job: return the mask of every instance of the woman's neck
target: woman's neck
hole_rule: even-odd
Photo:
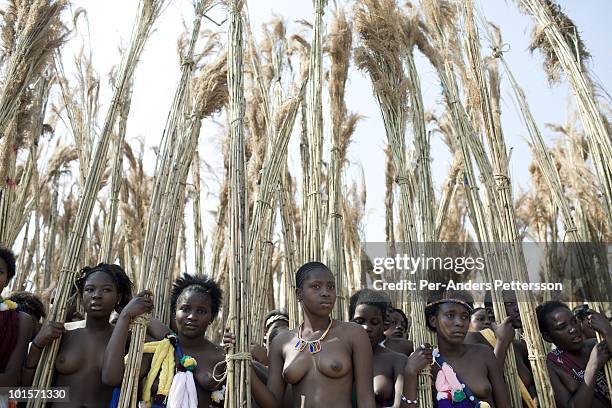
[[[445,339],[438,335],[437,338],[438,343],[438,347],[440,354],[446,358],[454,358],[461,357],[465,351],[465,347],[464,343],[453,343],[449,342]]]
[[[194,337],[187,337],[179,333],[176,335],[178,336],[179,344],[184,348],[199,348],[204,346],[207,340],[205,336],[206,335]]]
[[[329,326],[331,318],[330,316],[317,316],[309,315],[308,313],[304,313],[304,319],[303,328],[302,332],[310,333],[322,330],[325,330]]]
[[[85,321],[85,328],[97,331],[102,331],[109,328],[111,325],[109,321],[110,316],[104,316],[94,317],[87,314]]]

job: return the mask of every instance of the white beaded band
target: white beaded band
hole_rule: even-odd
[[[417,399],[413,400],[411,400],[407,399],[403,394],[401,397],[401,401],[402,401],[408,404],[414,404],[416,405],[418,401]]]

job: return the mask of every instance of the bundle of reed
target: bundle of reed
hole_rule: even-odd
[[[554,78],[555,70],[562,68],[573,89],[588,144],[592,154],[592,160],[606,204],[608,221],[612,226],[612,165],[609,160],[612,155],[612,144],[606,122],[603,116],[594,93],[593,81],[589,78],[588,71],[582,62],[587,55],[582,41],[579,36],[577,27],[560,9],[558,5],[551,0],[518,0],[517,4],[531,15],[539,25],[536,29],[535,44],[534,48],[539,48],[544,52],[546,57],[547,71],[552,73]]]
[[[399,186],[401,215],[405,244],[404,253],[414,256],[417,252],[415,245],[417,237],[414,221],[413,207],[410,198],[410,185],[414,177],[409,171],[406,155],[405,130],[409,83],[403,65],[406,58],[407,46],[410,42],[404,29],[406,19],[392,0],[363,0],[358,2],[354,13],[355,27],[361,38],[363,45],[355,50],[355,60],[358,68],[368,72],[371,78],[374,93],[380,108],[388,141],[393,153],[394,165],[397,176],[396,181]],[[428,342],[429,335],[424,322],[424,300],[420,293],[413,296],[412,311],[415,321],[412,327],[412,337],[415,344],[423,344]],[[431,405],[431,379],[428,368],[419,373],[419,400],[426,406]]]
[[[117,217],[119,204],[119,195],[123,178],[122,173],[124,141],[127,127],[127,123],[131,102],[132,87],[130,85],[124,94],[120,109],[119,116],[118,131],[115,137],[114,144],[113,159],[111,171],[110,205],[104,228],[104,235],[102,241],[102,247],[99,256],[100,261],[106,263],[113,263],[114,258],[113,253],[113,246],[115,231],[115,225]]]
[[[424,32],[424,27],[414,33],[417,45],[421,51],[429,60],[436,70],[442,83],[447,110],[450,116],[455,140],[453,144],[458,148],[462,158],[464,187],[469,213],[481,253],[485,254],[485,279],[505,279],[505,268],[500,257],[491,256],[498,248],[490,244],[497,241],[498,237],[492,211],[487,210],[479,195],[472,159],[479,165],[481,175],[486,176],[485,185],[491,188],[493,184],[491,166],[481,143],[475,135],[474,125],[470,120],[466,109],[461,102],[459,90],[454,69],[454,62],[460,60],[457,51],[456,35],[454,20],[456,11],[449,9],[445,3],[428,1],[423,4],[429,26],[435,28],[430,32]],[[493,291],[492,296],[495,315],[501,322],[506,316],[502,295]],[[504,370],[506,378],[515,378],[516,372],[514,353],[509,351]],[[488,198],[495,204],[495,194],[489,194]],[[517,404],[517,398],[513,397],[513,403]],[[443,26],[446,32],[442,31]]]
[[[500,84],[485,80],[484,66],[480,54],[480,42],[474,21],[472,0],[468,0],[464,6],[464,22],[467,30],[466,51],[472,81],[468,86],[475,87],[479,92],[478,108],[482,118],[491,158],[492,168],[487,170],[479,164],[481,174],[486,178],[494,178],[495,189],[488,188],[489,201],[496,206],[493,221],[499,221],[497,241],[508,244],[506,259],[509,269],[509,277],[514,280],[527,281],[528,275],[520,237],[517,229],[514,211],[511,185],[508,167],[509,160],[500,123],[495,117],[494,110],[499,108],[494,100],[495,95],[499,95],[499,91],[494,88]],[[547,371],[545,351],[538,326],[531,317],[535,315],[535,300],[532,295],[519,290],[516,294],[531,363],[539,402],[545,406],[554,406],[554,397]],[[517,383],[512,380],[517,378],[516,363],[511,358],[505,368],[506,383],[511,386],[511,399],[514,406],[521,407],[520,393],[510,385]],[[471,145],[477,163],[482,153],[473,150]]]
[[[387,257],[395,258],[396,252],[396,242],[394,230],[394,213],[395,209],[394,202],[394,188],[395,172],[393,162],[392,149],[388,143],[385,149],[385,201],[385,233],[387,248]],[[392,291],[390,294],[393,305],[402,305],[403,291]],[[393,268],[390,272],[391,279],[394,281],[398,281],[400,279],[397,268]]]
[[[338,295],[334,312],[335,317],[345,321],[348,321],[348,300],[346,287],[343,283],[346,275],[346,263],[344,255],[344,238],[342,228],[342,214],[341,210],[342,190],[341,192],[343,162],[340,157],[342,130],[342,125],[347,112],[344,100],[345,88],[352,47],[352,28],[343,10],[338,10],[333,13],[332,22],[330,27],[328,51],[331,61],[329,89],[331,125],[331,142],[329,180],[329,217],[327,225],[326,240],[328,248],[326,255],[326,263],[335,274]]]
[[[197,276],[202,276],[204,273],[204,248],[206,244],[206,240],[203,234],[201,216],[201,187],[200,168],[201,162],[197,147],[196,145],[192,162],[193,203],[194,231],[195,272]]]
[[[85,183],[76,218],[63,259],[54,305],[50,313],[49,319],[53,321],[61,321],[65,320],[66,306],[70,290],[76,277],[79,260],[78,256],[82,249],[85,231],[92,212],[102,175],[102,171],[106,160],[110,138],[120,106],[120,102],[135,69],[138,59],[154,23],[160,12],[164,0],[142,0],[139,5],[139,11],[128,50],[124,55],[121,65],[118,71],[116,85],[100,136],[98,144],[92,157],[91,166]],[[59,344],[59,338],[44,349],[41,358],[42,362],[37,368],[33,383],[35,387],[45,388],[50,386]],[[42,399],[28,401],[28,408],[41,407]],[[138,366],[135,371],[130,373],[138,372]]]
[[[284,264],[285,284],[285,295],[286,307],[289,318],[289,325],[291,329],[296,328],[299,323],[299,313],[298,304],[295,291],[296,290],[295,275],[294,271],[297,271],[297,252],[294,227],[291,217],[289,199],[289,189],[290,177],[286,165],[278,187],[278,202],[281,218],[281,225],[283,237],[285,266]]]
[[[322,60],[324,24],[322,20],[328,0],[313,0],[314,12],[314,26],[310,57],[309,78],[307,111],[308,171],[304,170],[306,177],[304,188],[304,192],[306,199],[306,216],[304,220],[305,239],[303,256],[305,261],[320,261],[322,257],[324,231],[322,227],[323,221],[321,215],[321,183],[323,136],[322,91]]]
[[[272,209],[276,208],[273,199],[287,160],[287,150],[288,144],[302,99],[303,91],[307,81],[307,77],[302,79],[302,83],[292,97],[287,99],[279,109],[275,116],[275,128],[278,134],[272,134],[273,138],[269,143],[267,156],[262,168],[260,186],[255,204],[249,232],[248,251],[250,265],[260,266],[261,261],[271,257],[259,257],[259,261],[255,261],[256,257],[255,248],[263,243],[270,242],[271,230],[262,237],[261,230],[273,228],[272,217]],[[266,277],[257,273],[253,283],[253,293],[262,293]],[[258,330],[263,322],[263,314],[260,319],[254,319],[253,339],[258,341],[264,330]],[[263,297],[253,297],[255,303],[252,309],[254,313],[262,310]],[[259,245],[255,242],[260,239]],[[263,213],[267,208],[267,214]]]
[[[230,0],[229,5],[229,23],[228,38],[227,79],[229,98],[228,114],[230,126],[230,154],[229,169],[230,173],[229,204],[231,259],[229,273],[229,307],[228,324],[231,330],[236,336],[236,345],[229,350],[227,362],[225,407],[250,407],[250,352],[250,332],[248,323],[250,314],[250,280],[247,248],[249,221],[246,192],[244,136],[243,131],[244,112],[243,87],[243,33],[241,13],[243,0]]]
[[[53,268],[53,254],[55,249],[56,231],[56,226],[58,215],[58,194],[56,190],[53,195],[51,206],[51,210],[49,213],[49,217],[47,221],[48,228],[46,236],[46,241],[44,257],[44,264],[42,289],[45,289],[49,287],[51,283],[51,275]]]

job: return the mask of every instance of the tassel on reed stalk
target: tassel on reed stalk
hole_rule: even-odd
[[[560,7],[551,0],[517,0],[517,4],[531,15],[538,23],[534,48],[540,48],[545,54],[548,71],[552,71],[554,79],[555,70],[560,66],[563,70],[574,91],[579,112],[588,144],[591,150],[593,163],[602,191],[607,210],[608,222],[612,226],[612,164],[609,159],[612,155],[612,143],[605,119],[601,112],[594,94],[593,83],[583,62],[586,53],[577,28],[571,20],[561,12]]]
[[[248,237],[249,219],[246,192],[244,135],[243,131],[244,121],[243,44],[243,23],[241,17],[243,0],[230,0],[229,5],[228,56],[227,82],[229,94],[230,154],[229,170],[230,174],[229,203],[231,261],[229,272],[229,307],[228,324],[231,330],[236,336],[236,345],[229,350],[227,361],[225,407],[229,408],[240,407],[250,407],[251,398],[250,393],[250,334],[248,328],[250,301],[249,291],[250,287],[248,256]]]
[[[138,15],[128,50],[125,54],[118,72],[116,85],[100,136],[99,142],[92,158],[92,163],[86,180],[75,221],[62,263],[54,306],[50,312],[49,319],[53,321],[63,321],[65,316],[68,297],[77,273],[77,268],[87,225],[91,215],[101,180],[111,134],[120,106],[120,101],[134,72],[138,60],[147,38],[163,4],[163,0],[144,0],[140,2]],[[60,340],[58,339],[44,349],[41,358],[42,362],[37,368],[33,383],[34,387],[46,388],[50,386],[54,369],[54,364],[57,354]],[[42,399],[28,401],[28,408],[42,407]]]

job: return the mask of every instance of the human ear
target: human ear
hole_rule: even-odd
[[[298,302],[301,302],[302,300],[302,289],[300,288],[296,288],[296,297]]]

